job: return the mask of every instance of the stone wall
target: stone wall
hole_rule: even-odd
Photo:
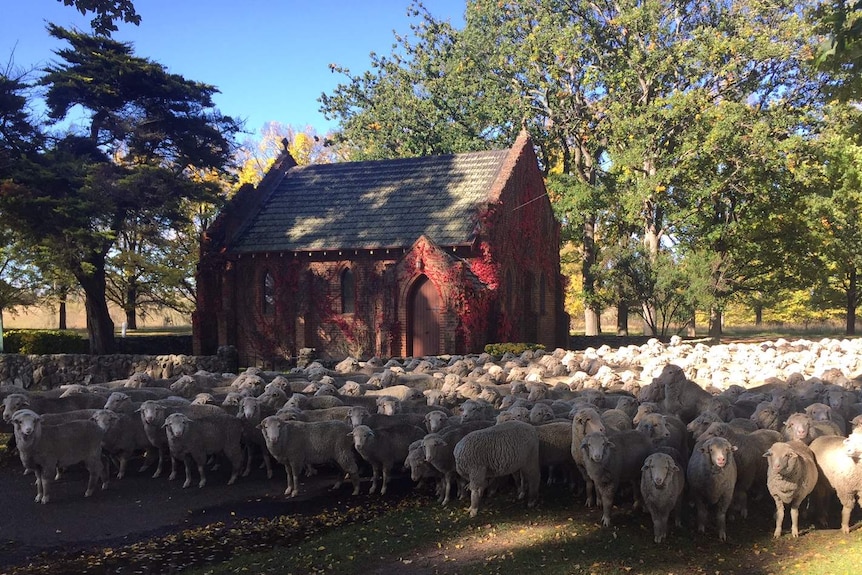
[[[160,355],[156,356],[120,354],[102,356],[77,354],[36,355],[0,354],[0,385],[12,385],[34,390],[47,390],[70,384],[94,384],[125,379],[137,372],[146,372],[155,379],[168,379],[202,370],[217,373],[237,373],[238,368],[235,348],[219,348],[218,356]]]

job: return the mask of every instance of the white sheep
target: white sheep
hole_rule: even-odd
[[[785,505],[790,505],[791,523],[791,533],[794,538],[799,535],[798,524],[799,506],[815,487],[818,479],[818,472],[814,454],[805,443],[797,441],[777,442],[763,455],[768,459],[767,486],[776,506],[774,538],[780,537],[785,513]]]
[[[859,440],[837,436],[823,436],[813,440],[809,446],[814,454],[820,476],[817,488],[817,504],[815,508],[825,511],[828,507],[827,495],[832,491],[836,494],[842,506],[841,531],[849,534],[849,520],[858,498],[862,497],[862,451]]]
[[[457,474],[454,455],[454,447],[464,436],[473,431],[491,426],[491,422],[481,420],[454,426],[440,433],[429,433],[421,440],[424,453],[425,460],[442,475],[443,492],[440,501],[444,507],[451,501],[451,485],[457,478]]]
[[[526,496],[528,508],[537,504],[540,479],[538,435],[533,425],[519,421],[510,421],[469,433],[456,444],[454,451],[457,471],[468,483],[471,494],[470,517],[476,517],[479,504],[491,478],[516,475],[519,480],[519,499]]]
[[[197,486],[202,489],[206,484],[205,464],[209,456],[223,453],[231,465],[231,475],[227,485],[233,485],[240,471],[242,462],[242,451],[241,444],[242,426],[238,420],[227,415],[204,417],[193,419],[184,413],[177,412],[166,416],[164,424],[171,456],[185,463],[186,478],[182,488],[190,487],[192,480],[192,461],[196,464],[200,478]]]
[[[635,492],[638,493],[638,487],[642,465],[647,456],[652,452],[652,443],[646,436],[636,430],[626,430],[609,436],[601,432],[590,433],[585,436],[580,446],[584,453],[584,466],[588,475],[593,482],[603,510],[602,519],[603,526],[607,527],[611,525],[611,512],[617,490],[622,482],[631,482]]]
[[[285,467],[287,478],[287,487],[284,494],[289,497],[294,497],[299,494],[299,475],[307,465],[319,465],[329,463],[336,463],[342,472],[332,489],[341,487],[341,476],[347,473],[354,486],[353,495],[358,495],[360,488],[360,483],[357,463],[351,435],[351,427],[348,423],[333,420],[316,422],[286,421],[277,416],[271,416],[262,420],[260,424],[270,454]]]
[[[583,407],[574,412],[572,422],[571,454],[576,466],[584,480],[586,493],[585,506],[589,508],[596,503],[594,483],[587,472],[584,462],[584,451],[580,448],[584,438],[587,434],[595,432],[605,433],[607,429],[598,412],[593,407]]]
[[[116,479],[122,479],[125,475],[128,460],[136,454],[143,452],[152,447],[144,430],[140,417],[137,417],[133,414],[119,413],[106,409],[95,411],[91,418],[104,432],[102,447],[107,454],[117,456],[119,460],[119,467]],[[146,460],[141,468],[142,472],[147,467]]]
[[[387,490],[391,472],[395,464],[405,461],[410,443],[425,437],[425,429],[407,423],[373,429],[364,424],[353,427],[352,434],[355,448],[362,458],[372,466],[372,484],[369,493],[374,494],[379,489],[381,495],[385,495]]]
[[[710,437],[694,449],[688,463],[686,479],[689,487],[689,493],[695,504],[697,516],[697,528],[699,533],[705,533],[710,508],[714,507],[719,539],[726,542],[726,513],[732,501],[737,478],[737,468],[733,453],[738,449],[723,437]]]
[[[665,453],[653,453],[646,458],[641,471],[640,492],[646,509],[652,517],[654,530],[654,541],[659,544],[667,537],[669,516],[672,510],[675,514],[675,523],[677,527],[681,526],[681,516],[683,499],[682,495],[685,484],[685,471],[671,456]]]
[[[11,418],[17,447],[21,461],[25,468],[33,470],[36,476],[37,493],[35,501],[46,505],[50,499],[49,490],[51,479],[60,467],[66,467],[83,462],[87,469],[89,476],[85,497],[90,497],[101,479],[103,489],[107,488],[107,478],[102,462],[102,446],[103,431],[94,422],[87,420],[76,420],[57,425],[42,425],[42,416],[29,409],[23,409],[15,412]]]

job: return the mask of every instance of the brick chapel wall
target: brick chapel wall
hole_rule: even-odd
[[[535,154],[530,145],[522,147],[519,156],[509,159],[511,175],[503,187],[487,228],[488,240],[496,254],[495,259],[503,263],[500,275],[505,291],[507,272],[511,278],[512,296],[503,294],[500,302],[504,325],[511,325],[510,339],[517,341],[534,338],[550,349],[564,345],[559,339],[559,316],[557,292],[560,288],[559,225],[554,218],[542,176],[537,167]],[[524,283],[531,279],[531,286],[527,289]],[[541,289],[541,277],[544,276],[544,290]],[[523,300],[529,295],[530,302]]]

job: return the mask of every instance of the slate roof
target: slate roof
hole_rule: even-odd
[[[440,246],[468,245],[473,242],[479,210],[488,203],[488,195],[510,150],[500,150],[404,159],[311,165],[291,168],[275,186],[258,211],[239,234],[230,249],[235,252],[302,251],[393,248],[408,247],[423,233]]]

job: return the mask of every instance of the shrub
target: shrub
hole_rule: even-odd
[[[515,343],[510,342],[506,343],[498,343],[488,344],[484,347],[484,351],[492,356],[499,357],[507,353],[511,353],[518,356],[527,350],[544,350],[545,346],[541,344],[527,343]]]
[[[84,354],[89,353],[89,342],[74,331],[66,330],[6,330],[3,335],[4,347],[4,353],[18,353],[27,355],[72,354]]]

